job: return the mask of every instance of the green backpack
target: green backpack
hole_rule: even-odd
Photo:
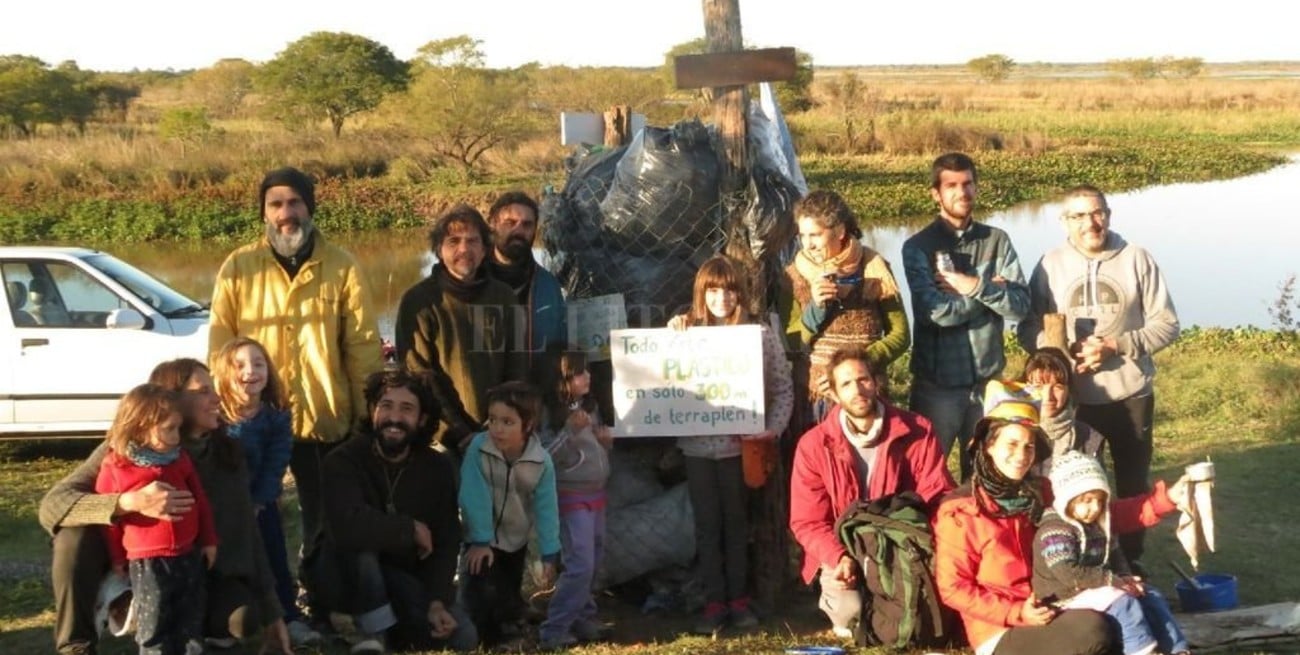
[[[866,589],[862,612],[856,633],[856,643],[865,646],[879,645],[895,649],[944,647],[952,641],[953,616],[939,601],[932,571],[934,552],[932,535],[924,504],[915,492],[905,492],[869,502],[857,501],[836,522],[836,533],[848,552],[859,564]]]

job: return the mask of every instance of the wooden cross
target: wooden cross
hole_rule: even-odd
[[[753,82],[790,80],[797,73],[794,48],[743,50],[738,0],[703,0],[708,54],[680,56],[675,59],[676,85],[679,89],[713,87],[714,120],[719,136],[720,188],[727,241],[727,253],[751,268],[754,263],[749,245],[744,240],[743,219],[749,167],[747,151],[747,85]],[[775,470],[762,491],[761,509],[754,517],[755,558],[751,563],[757,600],[765,606],[772,607],[785,584],[788,556],[786,508],[788,504],[788,480],[783,464],[778,456]],[[760,308],[766,305],[755,293],[752,304]]]
[[[791,48],[744,50],[738,0],[703,0],[703,6],[708,54],[678,56],[674,62],[677,89],[713,87],[714,120],[720,139],[719,157],[722,168],[722,191],[724,199],[745,189],[748,161],[746,149],[747,129],[746,113],[748,84],[763,81],[781,81],[793,79],[796,72],[795,50]]]

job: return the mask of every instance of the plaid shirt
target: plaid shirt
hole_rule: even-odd
[[[1029,311],[1030,296],[1016,253],[1006,232],[974,221],[965,230],[958,232],[937,219],[904,242],[902,253],[905,272],[911,294],[914,325],[911,371],[916,378],[944,387],[962,387],[971,386],[999,375],[1004,367],[1003,334],[1005,320],[1020,321]],[[958,271],[980,277],[980,283],[971,294],[963,296],[939,290],[934,281],[935,252],[941,250],[949,252]],[[999,276],[1006,281],[1001,283],[991,281]]]

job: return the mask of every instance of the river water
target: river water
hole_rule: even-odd
[[[1273,327],[1267,308],[1279,297],[1279,285],[1291,274],[1300,274],[1297,246],[1300,236],[1300,154],[1289,163],[1260,174],[1223,181],[1154,187],[1108,197],[1113,212],[1111,229],[1150,251],[1164,273],[1183,326],[1224,327],[1244,326]],[[356,255],[381,309],[381,331],[388,335],[402,292],[428,273],[432,261],[423,231],[326,235]],[[233,244],[203,242],[182,244],[143,244],[107,250],[164,280],[193,299],[208,300],[215,272]],[[1041,254],[1065,240],[1058,202],[1027,204],[978,218],[1008,231],[1019,255],[1027,280]],[[893,265],[900,284],[905,285],[900,256],[903,241],[919,227],[865,229],[864,241],[882,253]]]

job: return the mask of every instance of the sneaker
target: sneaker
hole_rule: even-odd
[[[371,635],[366,635],[356,643],[352,645],[350,651],[351,655],[384,655],[386,651],[385,647],[385,643],[382,635],[373,634]]]
[[[230,649],[238,645],[238,639],[232,636],[230,637],[208,637],[203,640],[206,646],[218,649]]]
[[[545,651],[555,651],[566,650],[579,644],[579,639],[570,633],[563,633],[557,636],[547,636],[542,638],[539,642],[539,649]]]
[[[745,629],[754,627],[759,624],[759,620],[755,613],[750,609],[748,599],[738,599],[732,601],[729,605],[728,611],[731,624],[735,627]]]
[[[291,620],[286,625],[291,644],[295,648],[316,644],[322,641],[322,635],[305,622],[301,620]]]
[[[692,631],[694,634],[713,636],[720,632],[727,619],[728,613],[726,604],[718,602],[714,602],[708,604],[699,620],[694,625]]]
[[[611,638],[613,631],[611,627],[606,625],[595,619],[578,619],[572,626],[572,633],[580,642],[597,642],[606,641]]]

